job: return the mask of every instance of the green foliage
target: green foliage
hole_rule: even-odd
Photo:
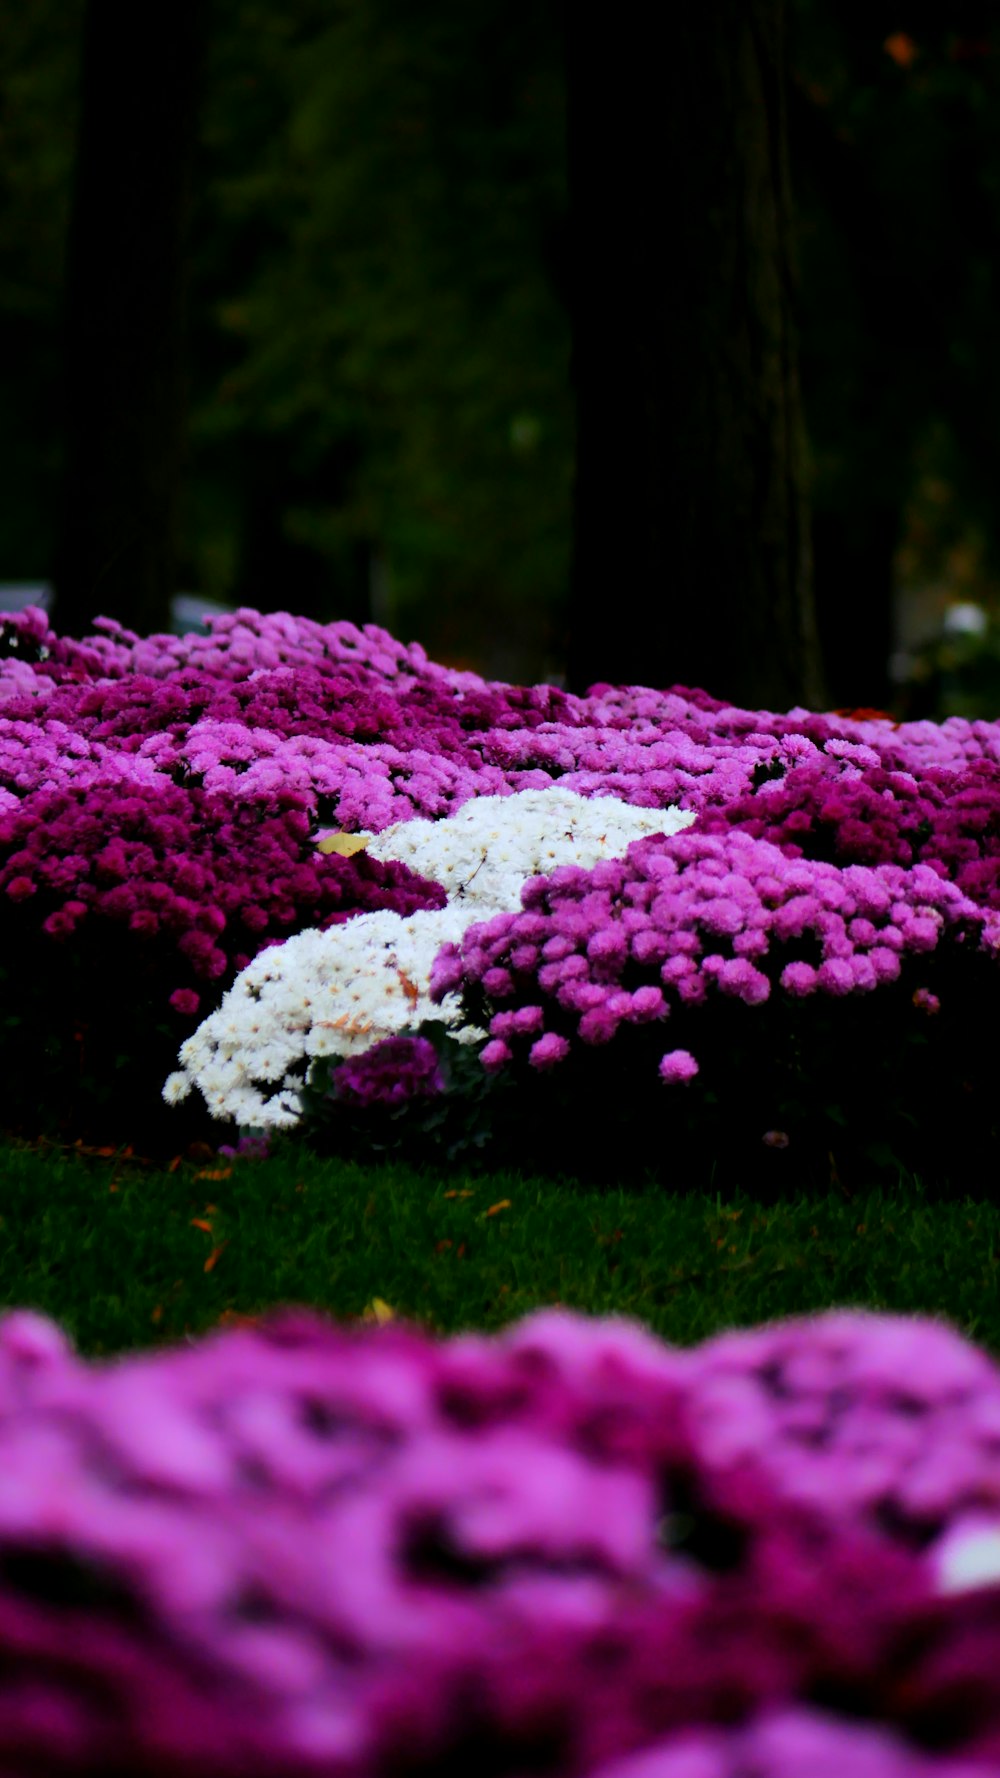
[[[303,1111],[299,1132],[317,1154],[348,1154],[355,1159],[404,1158],[426,1164],[462,1162],[495,1146],[496,1133],[503,1128],[504,1113],[517,1114],[511,1103],[512,1082],[505,1076],[489,1076],[478,1059],[482,1044],[467,1045],[457,1042],[443,1020],[426,1020],[408,1034],[428,1039],[435,1048],[444,1091],[392,1106],[384,1105],[353,1109],[338,1092],[339,1063],[319,1058],[313,1063],[301,1092]]]
[[[387,626],[442,653],[467,648],[474,629],[510,676],[539,677],[568,575],[573,416],[568,367],[564,85],[558,8],[444,3],[419,13],[401,0],[359,0],[332,7],[315,0],[211,0],[191,259],[191,428],[183,544],[183,582],[211,598],[365,621],[374,609]],[[923,477],[941,475],[956,487],[955,525],[980,527],[986,568],[1000,563],[995,505],[997,365],[993,344],[1000,248],[1000,42],[959,9],[945,17],[798,0],[789,8],[794,85],[790,101],[792,176],[801,243],[800,343],[816,512],[838,522],[874,505],[900,513]],[[74,144],[82,1],[35,0],[7,20],[0,48],[0,326],[8,343],[0,443],[0,580],[47,574],[58,491],[60,301]]]
[[[0,582],[47,574],[54,500],[59,468],[59,318],[77,104],[77,51],[84,0],[34,0],[31,6],[6,9],[0,40],[0,329],[3,340],[3,405],[0,423],[0,468],[4,497],[0,510]]]
[[[518,15],[496,1],[471,9],[452,0],[419,20],[398,0],[369,0],[351,7],[217,6],[208,81],[194,304],[198,361],[192,442],[192,479],[201,488],[189,538],[193,570],[204,591],[225,551],[217,533],[246,519],[247,465],[262,469],[258,499],[284,502],[276,520],[286,543],[327,563],[337,615],[367,600],[368,553],[377,549],[389,565],[391,603],[384,620],[408,633],[416,611],[498,599],[524,613],[561,590],[567,567],[571,441],[567,321],[544,267],[563,214],[563,108],[558,36],[544,8]],[[283,485],[269,490],[266,471],[280,463]]]
[[[990,420],[1000,393],[993,347],[1000,258],[1000,38],[995,27],[986,33],[967,7],[899,14],[881,7],[831,7],[813,0],[793,0],[789,19],[795,83],[791,113],[792,171],[800,234],[802,379],[814,461],[813,499],[817,510],[847,513],[860,504],[882,504],[899,512],[909,499],[921,471],[946,469],[960,490],[963,518],[988,530],[994,567],[999,563],[1000,532],[995,518],[996,438]],[[933,443],[934,465],[924,461]]]
[[[986,623],[982,633],[945,633],[932,639],[918,650],[912,664],[908,689],[912,714],[940,721],[950,716],[990,721],[1000,719],[1000,627],[994,614]]]
[[[175,1108],[162,1100],[162,1084],[176,1065],[177,1051],[192,1024],[170,1009],[167,998],[176,981],[176,966],[127,931],[108,923],[61,945],[41,933],[29,904],[9,905],[4,910],[5,946],[0,978],[0,1126],[31,1138],[42,1134],[58,1140],[133,1143],[139,1151],[167,1159],[193,1139],[223,1139],[201,1096]],[[122,981],[129,984],[128,996],[121,994]]]

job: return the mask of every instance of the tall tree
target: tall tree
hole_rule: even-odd
[[[88,0],[83,27],[79,137],[67,256],[65,311],[65,447],[62,503],[53,574],[56,622],[66,633],[83,633],[98,614],[113,616],[142,632],[169,628],[169,603],[175,592],[176,530],[184,412],[183,326],[187,227],[195,146],[203,0]]]
[[[786,54],[784,0],[735,0],[676,12],[662,49],[640,0],[626,0],[612,31],[594,9],[567,5],[568,129],[573,255],[574,382],[578,425],[573,560],[567,631],[570,688],[580,692],[593,682],[695,685],[740,704],[781,709],[823,701],[811,585],[805,454],[795,341],[793,228],[786,132]]]

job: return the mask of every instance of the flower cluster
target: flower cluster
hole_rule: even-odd
[[[701,831],[717,832],[731,826],[777,844],[786,854],[846,864],[854,862],[910,864],[923,860],[984,907],[1000,908],[1000,764],[982,759],[956,772],[933,767],[914,777],[910,772],[869,769],[863,777],[834,779],[817,763],[793,768],[782,779],[765,782],[757,792],[705,813]]]
[[[821,1711],[797,1708],[768,1710],[738,1728],[709,1727],[693,1729],[602,1768],[597,1778],[838,1778],[850,1772],[852,1778],[978,1778],[982,1778],[982,1768],[963,1760],[942,1759],[919,1752],[895,1734],[880,1727],[850,1723]]]
[[[53,943],[113,922],[148,953],[179,952],[184,971],[163,988],[178,1016],[222,1018],[181,1060],[218,1114],[260,1121],[263,1101],[254,1083],[272,1083],[271,1120],[295,1121],[297,1073],[311,1055],[353,1056],[431,1015],[429,947],[451,946],[437,964],[449,1021],[478,1042],[487,1071],[504,1067],[515,1039],[545,1071],[577,1047],[606,1044],[623,1024],[651,1023],[723,995],[757,1006],[773,994],[843,998],[895,980],[905,959],[964,941],[991,962],[997,939],[1000,724],[964,722],[896,724],[876,713],[744,712],[696,691],[596,686],[582,699],[548,686],[513,687],[440,667],[375,626],[327,625],[244,609],[209,623],[210,635],[139,637],[106,619],[82,642],[56,636],[37,609],[4,620],[0,637],[0,887],[9,906]],[[664,833],[653,849],[677,879],[657,884],[631,853],[614,892],[601,877],[613,854],[528,856],[517,798],[554,790],[653,821],[627,838]],[[500,806],[490,853],[495,899],[477,898],[466,847],[449,856],[440,834],[479,805]],[[690,1035],[661,1051],[662,1080],[689,1082],[698,1070],[698,1042]],[[692,855],[665,821],[678,809],[722,852]],[[316,841],[329,828],[366,841],[352,857],[317,856]],[[855,897],[851,870],[882,872],[875,913]],[[939,996],[919,981],[913,1006],[928,1023]],[[235,974],[261,966],[234,1002],[218,1004]],[[331,924],[345,928],[339,959],[314,938]],[[555,899],[544,904],[530,876],[545,875]],[[419,858],[422,881],[395,874]],[[183,1076],[173,1075],[168,1100],[184,1096]],[[463,994],[479,1015],[457,1014]]]
[[[874,1778],[972,1778],[1000,1756],[1000,1596],[995,1569],[977,1571],[966,1506],[1000,1519],[996,1434],[1000,1381],[992,1364],[939,1324],[840,1314],[725,1338],[687,1352],[665,1346],[637,1324],[548,1310],[490,1336],[437,1340],[408,1324],[339,1326],[307,1311],[286,1309],[200,1344],[88,1367],[49,1320],[22,1310],[0,1320],[0,1536],[7,1552],[0,1610],[0,1651],[31,1649],[31,1710],[15,1676],[0,1688],[0,1737],[17,1769],[211,1771],[223,1778],[436,1771],[484,1760],[504,1775],[532,1766],[557,1778],[757,1772],[764,1778],[856,1771]],[[928,1435],[918,1463],[915,1426]]]
[[[126,927],[140,941],[166,941],[187,978],[171,989],[172,1004],[190,1017],[200,1004],[190,978],[201,984],[231,979],[255,954],[305,920],[321,929],[366,909],[387,909],[402,917],[419,908],[441,908],[447,899],[440,886],[418,880],[404,864],[384,863],[362,853],[352,857],[326,856],[304,846],[310,827],[297,798],[277,791],[270,808],[248,821],[221,796],[140,777],[132,783],[124,773],[86,788],[44,791],[0,816],[0,889],[11,902],[39,901],[42,931],[61,944],[103,920]]]
[[[502,921],[502,910],[519,907],[524,881],[573,857],[585,868],[622,850],[633,836],[676,833],[694,818],[681,812],[635,809],[606,798],[583,799],[559,786],[509,797],[475,799],[449,820],[396,823],[378,835],[363,835],[366,853],[384,868],[418,865],[449,899],[444,907],[403,918],[391,912],[362,914],[325,932],[308,930],[256,957],[180,1051],[182,1069],[170,1076],[163,1091],[168,1103],[179,1103],[196,1083],[219,1118],[235,1117],[248,1124],[290,1126],[299,1120],[298,1078],[304,1057],[358,1055],[380,1040],[435,1016],[429,992],[431,965],[442,946],[459,937],[472,920]],[[483,1036],[481,1028],[460,1021],[457,995],[445,1006],[445,1021],[456,1024],[458,1041],[471,1042]],[[260,1089],[264,1082],[277,1085],[265,1099]]]
[[[589,872],[569,865],[525,885],[521,911],[468,930],[462,942],[443,946],[431,970],[430,1000],[437,1002],[461,983],[479,983],[491,1002],[514,1002],[493,1014],[481,1060],[491,1070],[507,1065],[517,1044],[526,1045],[530,1065],[545,1070],[570,1055],[572,1036],[591,1046],[609,1043],[623,1024],[666,1019],[673,1005],[699,1005],[716,993],[756,1006],[770,998],[775,982],[792,997],[862,993],[898,978],[903,955],[932,952],[944,937],[964,942],[971,929],[993,943],[997,932],[978,906],[928,865],[838,868],[789,858],[775,846],[736,829],[711,836],[693,830],[670,839],[634,841],[625,858],[599,864]],[[683,1049],[665,1054],[660,1073],[667,1083],[688,1080],[696,1071],[696,1061]]]
[[[447,816],[472,797],[543,787],[556,778],[582,795],[609,794],[637,806],[718,809],[802,764],[816,763],[834,779],[853,779],[871,769],[914,773],[966,770],[977,761],[1000,762],[998,725],[953,719],[942,725],[735,710],[700,693],[595,687],[585,700],[544,685],[527,688],[488,684],[480,676],[435,666],[416,643],[405,648],[377,626],[328,625],[245,609],[210,621],[211,636],[137,638],[110,620],[98,620],[99,635],[80,642],[57,637],[37,609],[4,621],[22,642],[22,655],[0,660],[0,784],[11,799],[76,776],[89,783],[120,753],[146,769],[248,799],[279,780],[347,829],[380,830],[395,820]]]

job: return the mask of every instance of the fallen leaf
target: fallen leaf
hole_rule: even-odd
[[[897,65],[905,68],[910,66],[919,54],[919,49],[913,39],[906,32],[896,32],[885,39],[883,49]]]
[[[364,1310],[361,1319],[365,1321],[383,1324],[394,1319],[394,1310],[380,1298],[373,1298],[371,1303]]]
[[[211,1233],[213,1232],[212,1226],[209,1221],[201,1219],[192,1219],[190,1226],[196,1227],[204,1231]]]
[[[228,1240],[215,1247],[204,1263],[203,1270],[206,1274],[214,1269],[223,1252],[229,1243]]]
[[[233,1326],[244,1327],[257,1325],[263,1317],[242,1313],[229,1308],[220,1313],[217,1324],[223,1326]]]
[[[406,997],[411,1004],[416,1003],[419,998],[419,988],[412,981],[405,971],[397,967],[397,974],[403,986]]]
[[[345,832],[338,832],[327,835],[318,841],[317,848],[321,853],[348,856],[365,849],[369,837],[368,833],[352,834]]]
[[[500,1201],[489,1208],[484,1214],[486,1216],[492,1216],[503,1209],[512,1207],[512,1203],[510,1199]]]

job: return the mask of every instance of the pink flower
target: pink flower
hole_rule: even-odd
[[[517,1008],[511,1015],[513,1030],[520,1034],[533,1035],[542,1029],[544,1022],[543,1009],[537,1005],[528,1005]]]
[[[631,996],[632,1008],[631,1016],[635,1022],[644,1022],[668,1016],[669,1010],[661,988],[654,985],[646,985],[635,989]]]
[[[666,1084],[676,1084],[689,1082],[699,1071],[699,1066],[696,1060],[687,1050],[677,1049],[663,1055],[659,1065],[659,1075]]]
[[[734,899],[718,898],[709,902],[700,913],[700,924],[709,932],[716,935],[732,935],[738,932],[744,923],[745,913]]]
[[[75,931],[76,921],[63,909],[50,914],[42,923],[42,928],[50,937],[61,938],[69,936]]]
[[[529,1053],[529,1063],[537,1069],[546,1069],[555,1065],[569,1054],[570,1046],[567,1038],[552,1032],[548,1032],[534,1043]]]
[[[813,993],[817,986],[817,972],[813,967],[803,962],[794,962],[787,965],[783,970],[780,977],[780,984],[785,991],[795,996],[800,997]]]
[[[193,1016],[197,1013],[200,1005],[200,997],[196,992],[188,988],[180,988],[173,991],[169,997],[169,1004],[179,1013],[186,1017]]]
[[[676,989],[678,996],[682,1003],[689,1006],[700,1005],[707,999],[706,981],[699,975],[693,974],[680,979],[676,984]]]
[[[855,987],[855,978],[849,963],[841,959],[829,958],[821,964],[817,974],[817,986],[825,992],[835,996],[848,995]]]

